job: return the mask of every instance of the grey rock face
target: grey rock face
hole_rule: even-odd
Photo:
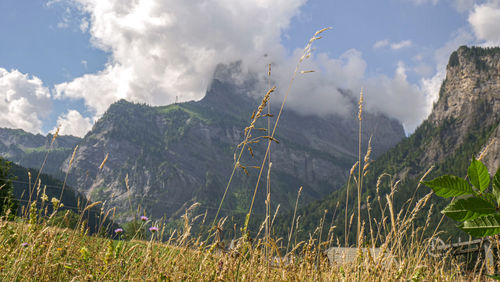
[[[477,128],[497,129],[486,144],[492,143],[485,156],[490,170],[494,170],[498,165],[500,157],[498,149],[498,129],[500,117],[500,49],[496,48],[491,50],[474,47],[470,48],[463,46],[452,54],[447,70],[447,75],[440,92],[440,97],[427,121],[437,126],[445,124],[447,147],[442,144],[443,139],[435,138],[428,147],[423,161],[429,163],[438,162],[465,143],[471,141],[468,133]]]

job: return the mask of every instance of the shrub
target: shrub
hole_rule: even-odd
[[[474,158],[473,159],[468,169],[466,180],[453,175],[444,175],[429,181],[422,182],[427,186],[431,188],[437,196],[446,198],[451,197],[459,197],[451,202],[442,212],[443,214],[455,220],[460,222],[458,227],[472,236],[481,237],[500,234],[500,167],[491,181],[490,176],[486,167],[481,161]]]

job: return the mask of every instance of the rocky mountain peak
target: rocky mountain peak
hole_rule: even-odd
[[[439,98],[435,105],[431,114],[426,122],[439,130],[441,138],[434,138],[429,146],[424,159],[426,163],[432,163],[441,160],[448,154],[468,142],[474,141],[479,136],[489,136],[490,141],[486,144],[492,143],[487,153],[490,170],[494,170],[498,165],[500,152],[498,142],[495,138],[498,129],[500,118],[500,48],[486,48],[462,46],[451,54],[447,68],[447,74],[440,90]]]
[[[442,85],[438,100],[429,119],[435,124],[448,119],[459,119],[468,116],[473,116],[478,109],[478,105],[484,104],[484,106],[492,107],[493,119],[497,119],[500,113],[500,48],[486,48],[462,46],[451,54],[447,68],[447,73],[446,78]]]

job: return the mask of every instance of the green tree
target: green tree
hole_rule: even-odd
[[[9,218],[13,218],[16,214],[17,208],[17,202],[14,198],[13,193],[13,186],[10,173],[10,162],[5,160],[0,157],[0,216],[6,215],[9,210]]]

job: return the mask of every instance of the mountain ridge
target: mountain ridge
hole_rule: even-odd
[[[206,208],[214,209],[219,201],[232,168],[233,156],[236,146],[242,139],[244,127],[248,126],[251,113],[260,102],[248,93],[254,89],[254,78],[235,84],[228,79],[216,79],[222,75],[216,72],[215,77],[204,99],[197,102],[188,102],[156,107],[132,103],[122,100],[114,103],[83,139],[68,178],[73,185],[93,199],[101,199],[116,204],[122,211],[127,209],[128,195],[132,195],[133,206],[140,205],[156,218],[166,215],[171,218],[186,203],[198,201]],[[283,114],[277,137],[281,144],[273,146],[272,153],[276,204],[281,204],[282,209],[289,209],[292,205],[296,190],[304,185],[304,198],[308,201],[319,198],[338,186],[347,177],[346,171],[352,164],[357,133],[353,128],[356,123],[353,104],[353,113],[350,117],[332,116],[328,117],[302,116],[286,109]],[[399,122],[381,115],[372,115],[371,123],[363,137],[365,143],[374,130],[384,131],[374,141],[377,155],[404,137],[404,130]],[[234,188],[224,209],[242,212],[248,208],[251,195],[248,187],[254,186],[255,172],[251,170],[249,178],[241,171],[237,172]],[[242,161],[247,165],[254,165],[264,151],[261,143],[254,146],[255,161],[247,154]],[[234,66],[218,67],[218,72],[233,71]],[[109,159],[100,171],[99,166],[109,152]],[[131,192],[124,186],[127,175]],[[264,196],[259,193],[258,201],[263,202]],[[131,218],[125,211],[122,218]],[[262,120],[259,127],[266,127]]]

